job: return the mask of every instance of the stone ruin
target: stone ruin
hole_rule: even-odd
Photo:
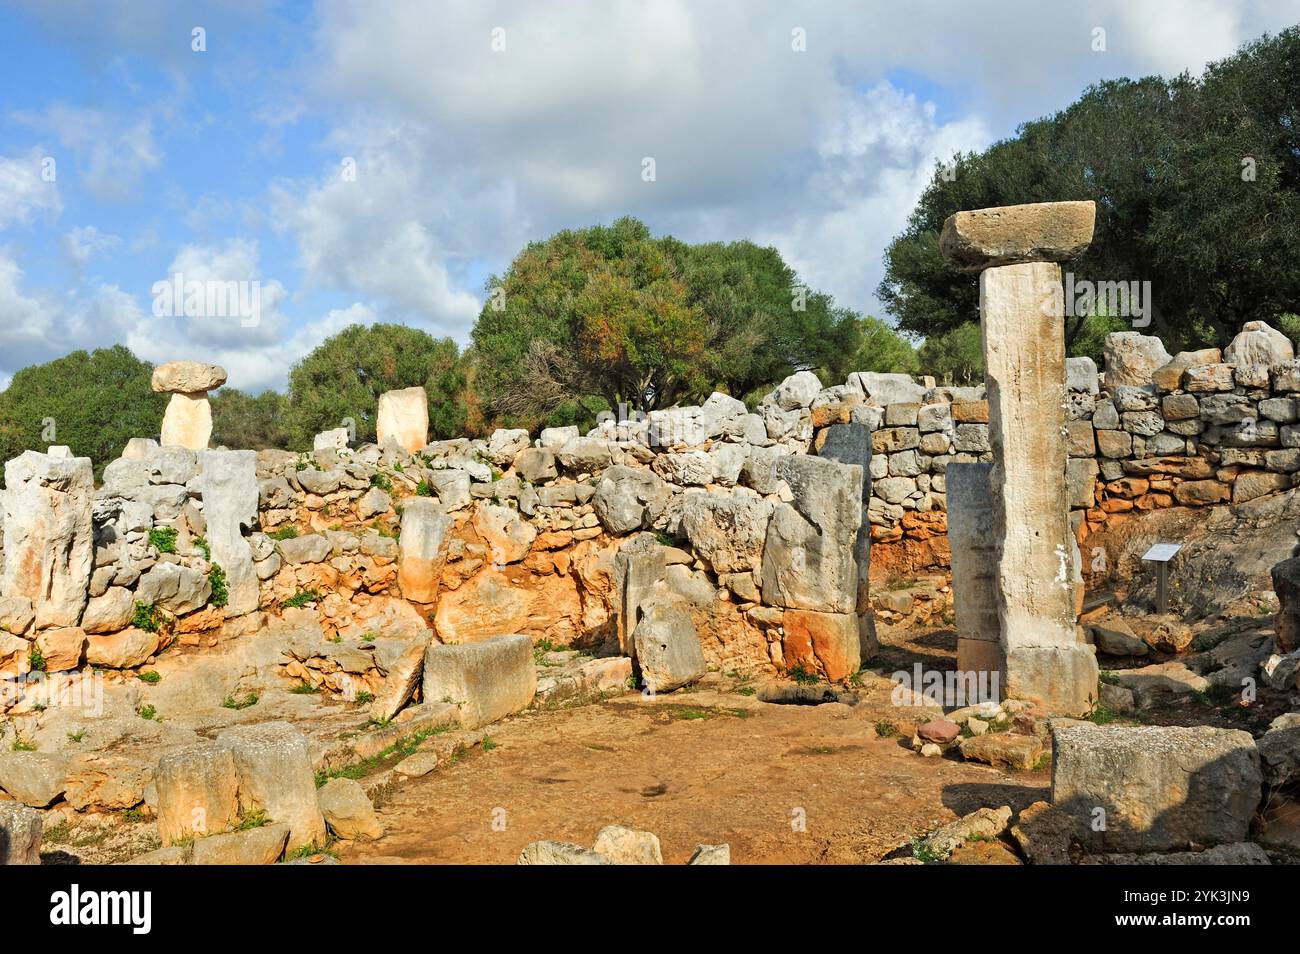
[[[1101,703],[1122,710],[1260,670],[1280,692],[1300,679],[1300,563],[1280,563],[1273,575],[1283,605],[1275,644],[1254,638],[1207,679],[1172,661],[1100,681],[1097,654],[1144,654],[1159,640],[1122,631],[1084,607],[1084,585],[1115,572],[1085,562],[1080,547],[1122,555],[1130,520],[1218,505],[1295,518],[1283,499],[1300,469],[1299,375],[1289,341],[1254,322],[1225,350],[1168,355],[1157,339],[1125,332],[1107,340],[1105,369],[1065,356],[1060,266],[1091,242],[1093,204],[1072,202],[961,212],[945,224],[940,247],[955,267],[978,273],[986,385],[966,389],[865,371],[827,388],[808,370],[789,376],[751,410],[731,396],[579,429],[497,430],[487,438],[429,441],[427,397],[420,387],[383,394],[376,410],[378,443],[352,447],[345,427],[317,435],[311,452],[212,449],[208,391],[226,382],[222,368],[183,360],[158,367],[152,386],[171,395],[160,439],[133,438],[96,487],[90,459],[29,451],[6,464],[0,585],[0,704],[9,752],[0,753],[0,819],[14,862],[39,851],[42,812],[138,811],[156,820],[161,846],[142,860],[163,863],[271,862],[334,837],[376,837],[383,832],[366,790],[340,771],[425,738],[392,772],[416,779],[484,738],[484,728],[529,708],[575,704],[637,689],[649,696],[686,691],[711,672],[797,682],[786,701],[858,700],[879,671],[876,614],[898,617],[891,587],[870,586],[901,571],[950,570],[958,673],[996,674],[994,696],[954,710],[917,694],[902,701],[915,749],[1022,771],[1052,757],[1053,799],[1020,811],[986,808],[929,836],[940,856],[972,833],[1014,838],[1026,859],[1043,862],[1223,846],[1216,860],[1260,860],[1241,844],[1264,785],[1285,785],[1297,763],[1286,718],[1259,741],[1231,730],[1101,727],[1075,722]],[[527,845],[520,863],[606,863],[659,857],[656,836],[615,825],[601,831],[592,848],[545,840]],[[102,678],[93,717],[62,704],[77,672]],[[1100,803],[1126,820],[1103,839],[1081,828]],[[727,845],[701,845],[691,863],[726,863]],[[279,687],[269,719],[242,714]],[[1198,753],[1178,769],[1161,760],[1172,750]],[[255,814],[272,824],[242,831]],[[805,680],[840,686],[807,691]]]

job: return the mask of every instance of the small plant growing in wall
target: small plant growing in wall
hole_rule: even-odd
[[[299,532],[296,526],[288,525],[267,534],[272,539],[280,541],[297,538],[299,536]]]
[[[316,590],[299,590],[299,591],[281,603],[281,608],[301,608],[320,599],[320,595]]]
[[[167,527],[158,527],[149,530],[148,537],[150,545],[160,553],[175,554],[177,550],[176,546],[178,534],[177,528]]]
[[[211,549],[209,544],[204,536],[198,536],[193,541],[194,546],[203,554],[205,561],[211,562]]]
[[[43,672],[46,667],[46,661],[39,646],[33,643],[29,651],[29,669],[33,672]]]
[[[145,720],[154,721],[161,721],[156,709],[152,704],[147,704],[137,710],[138,715]]]
[[[145,671],[136,673],[136,678],[145,683],[150,685],[154,685],[161,681],[161,674],[156,671]]]
[[[372,487],[376,487],[387,492],[392,490],[392,480],[386,475],[377,471],[371,478],[370,483]]]
[[[136,628],[155,633],[159,632],[162,627],[162,617],[156,606],[152,603],[136,601],[132,624]]]
[[[213,607],[223,608],[227,605],[229,597],[228,582],[224,569],[218,564],[212,564],[208,574],[211,591],[210,602]]]
[[[815,684],[820,681],[816,673],[808,670],[801,663],[791,667],[787,671],[787,676],[795,681],[798,685],[810,685]]]
[[[416,490],[416,494],[420,496],[430,497],[433,496],[433,491],[427,481],[421,480],[417,485]]]

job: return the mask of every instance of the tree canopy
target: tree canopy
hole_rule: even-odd
[[[97,476],[108,462],[119,456],[130,437],[158,435],[168,396],[151,391],[152,365],[139,359],[123,345],[88,352],[80,350],[50,362],[18,370],[8,388],[0,394],[0,461],[7,461],[29,449],[44,451],[50,445],[68,445],[74,455],[91,457]]]
[[[1156,312],[1145,333],[1161,335],[1174,348],[1225,344],[1243,321],[1294,311],[1300,291],[1300,113],[1300,27],[1249,44],[1233,56],[1209,66],[1201,77],[1123,79],[1094,85],[1062,113],[1022,125],[1015,136],[977,154],[958,154],[950,166],[939,165],[904,229],[886,249],[886,273],[877,293],[903,331],[922,336],[940,335],[978,318],[977,278],[949,269],[939,253],[938,236],[946,217],[959,210],[1032,202],[1089,199],[1097,201],[1096,235],[1087,253],[1067,267],[1077,278],[1095,281],[1150,281]],[[1084,315],[1067,319],[1067,342],[1086,336]]]
[[[467,412],[463,398],[465,371],[457,346],[450,338],[436,339],[421,330],[394,324],[353,325],[327,339],[294,366],[290,372],[286,428],[291,447],[310,447],[315,433],[343,426],[346,419],[355,423],[357,441],[374,441],[378,400],[385,391],[423,385],[427,392],[432,438],[446,438],[464,433]]]
[[[626,216],[610,225],[563,231],[542,242],[529,243],[503,275],[488,279],[486,301],[473,332],[473,385],[476,403],[489,423],[566,423],[596,409],[624,403],[634,410],[645,410],[700,399],[716,388],[738,396],[776,382],[793,371],[810,368],[835,376],[845,372],[860,343],[861,330],[854,312],[836,307],[829,295],[805,289],[777,251],[747,242],[690,245],[671,237],[653,238],[645,224]]]
[[[288,400],[283,394],[269,390],[255,396],[234,388],[224,387],[210,396],[213,421],[212,445],[238,449],[289,448],[290,438],[287,423]]]

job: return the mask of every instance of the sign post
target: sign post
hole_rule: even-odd
[[[1141,559],[1145,561],[1157,563],[1157,580],[1156,609],[1158,614],[1164,614],[1168,612],[1168,562],[1181,550],[1182,544],[1156,543],[1150,547]]]

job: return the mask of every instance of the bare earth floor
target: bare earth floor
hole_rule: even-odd
[[[685,863],[698,843],[730,843],[733,863],[863,863],[876,861],[941,824],[980,807],[1009,804],[1016,810],[1047,795],[1048,772],[1006,774],[990,767],[943,758],[925,759],[905,748],[906,737],[879,735],[880,720],[898,721],[900,712],[878,691],[855,707],[837,703],[815,706],[767,704],[741,694],[703,691],[647,701],[635,694],[579,708],[523,714],[490,727],[490,743],[424,777],[394,783],[379,800],[379,814],[389,833],[377,841],[336,846],[343,863],[513,863],[526,843],[544,838],[590,845],[601,826],[617,823],[655,832],[661,840],[665,863]]]

